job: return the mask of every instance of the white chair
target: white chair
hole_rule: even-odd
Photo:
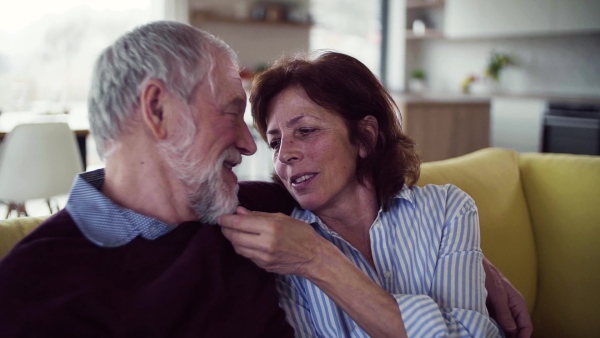
[[[41,123],[37,124],[24,124],[16,126],[4,139],[0,156],[0,199],[8,205],[7,219],[12,211],[16,211],[18,216],[27,215],[25,208],[25,201],[36,199],[46,199],[51,214],[53,210],[50,202],[51,197],[65,194],[69,192],[76,175],[83,171],[82,160],[78,148],[75,135],[66,123]]]

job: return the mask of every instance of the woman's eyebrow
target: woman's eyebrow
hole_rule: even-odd
[[[293,118],[289,121],[286,123],[286,127],[288,127],[288,128],[292,126],[298,122],[305,117],[304,115],[300,115],[298,116]]]
[[[298,115],[300,116],[297,116],[288,121],[285,126],[288,128],[292,127],[306,116],[302,115]],[[273,129],[271,129],[267,130],[266,134],[269,135],[276,135],[280,134],[280,133],[279,129],[275,128]]]

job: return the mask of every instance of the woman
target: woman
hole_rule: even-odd
[[[298,336],[411,337],[461,336],[490,337],[501,335],[487,313],[477,210],[472,199],[453,185],[414,187],[419,174],[419,160],[412,141],[402,133],[395,103],[373,74],[362,64],[350,56],[329,52],[312,61],[296,59],[280,62],[256,78],[251,93],[252,111],[257,129],[272,149],[275,175],[300,205],[291,214],[296,220],[280,214],[253,213],[238,207],[238,215],[220,217],[219,224],[238,252],[265,269],[280,274],[278,285],[281,304]]]

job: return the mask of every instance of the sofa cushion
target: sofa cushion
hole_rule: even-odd
[[[0,220],[0,259],[6,255],[11,250],[13,246],[50,216],[43,216],[41,217],[27,217],[4,220]]]
[[[529,312],[532,313],[536,295],[536,254],[532,228],[520,178],[518,154],[511,150],[495,148],[488,148],[466,155],[451,159],[423,164],[421,177],[417,185],[452,183],[468,193],[475,201],[479,211],[481,232],[481,244],[483,252],[495,266],[499,268],[502,272],[523,295],[528,305]]]
[[[599,296],[600,280],[600,157],[551,154],[522,154],[521,159],[521,171],[525,192],[529,205],[537,245],[539,282],[537,302],[532,317],[535,329],[534,336],[577,337],[588,337],[597,336],[600,331],[600,322],[597,317],[600,312],[600,300]]]

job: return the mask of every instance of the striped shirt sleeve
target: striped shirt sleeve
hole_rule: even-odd
[[[280,306],[285,312],[287,321],[295,329],[295,337],[301,338],[310,337],[318,337],[316,330],[311,318],[310,304],[305,298],[304,293],[300,292],[298,286],[294,286],[294,282],[290,276],[279,275],[277,279],[277,289],[279,296],[279,302]]]
[[[479,247],[480,239],[478,213],[473,200],[465,193],[456,188],[452,187],[448,190],[445,220],[442,231],[442,236],[430,295],[393,295],[398,302],[408,336],[415,337],[493,337],[500,336],[496,326],[490,321],[485,304],[486,293],[485,286],[485,276],[482,264],[483,255]]]

